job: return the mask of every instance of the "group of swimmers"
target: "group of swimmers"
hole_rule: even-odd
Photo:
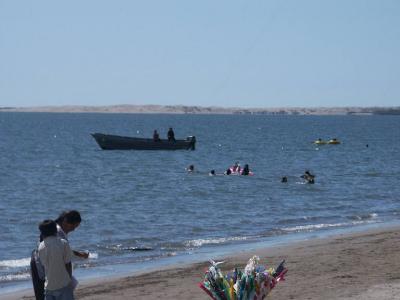
[[[242,169],[238,161],[233,166],[229,167],[223,174],[217,174],[213,168],[209,173],[210,176],[223,175],[242,175],[246,176],[253,175],[253,172],[249,169],[249,165],[247,164],[246,163]],[[310,171],[306,170],[303,175],[299,176],[306,181],[305,182],[309,184],[314,184],[315,182],[315,175],[310,173]],[[186,168],[187,173],[191,173],[195,172],[195,169],[193,163]],[[287,183],[289,181],[288,180],[287,176],[283,176],[281,179],[282,184],[283,183]]]
[[[229,167],[223,174],[217,174],[213,168],[209,173],[210,176],[223,175],[241,175],[246,176],[253,175],[253,173],[250,169],[248,164],[245,164],[243,168],[242,169],[238,161],[233,166]],[[190,165],[186,168],[187,172],[191,173],[195,171],[194,166],[195,165]]]
[[[226,175],[233,175],[231,174],[238,175],[245,175],[243,176],[253,175],[249,168],[249,165],[247,164],[244,165],[243,170],[241,167],[239,163],[240,162],[235,162],[235,164],[229,168],[223,173]]]

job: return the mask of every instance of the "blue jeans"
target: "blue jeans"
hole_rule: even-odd
[[[71,285],[69,285],[65,287],[60,289],[54,290],[45,290],[45,300],[74,300],[73,289]]]

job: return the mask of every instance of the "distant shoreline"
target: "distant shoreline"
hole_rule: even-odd
[[[173,105],[123,105],[101,106],[78,106],[72,105],[70,106],[49,106],[27,107],[0,107],[0,112],[36,112],[59,113],[126,113],[149,114],[231,114],[254,115],[400,115],[400,106],[396,107],[312,107],[308,108],[303,107],[277,108],[242,108],[238,107],[234,108],[220,107],[213,106],[211,107],[195,106]]]

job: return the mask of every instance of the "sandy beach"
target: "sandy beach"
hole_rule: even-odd
[[[277,265],[282,259],[286,259],[288,271],[286,280],[278,285],[269,296],[273,299],[400,299],[400,228],[396,227],[370,230],[365,232],[339,235],[333,237],[314,239],[266,249],[260,249],[247,253],[241,253],[225,258],[226,263],[221,267],[224,272],[231,270],[235,266],[244,267],[249,257],[253,255],[259,255],[263,263],[273,266]],[[202,281],[204,272],[208,266],[207,261],[175,268],[170,268],[140,275],[104,281],[104,280],[81,284],[76,291],[76,299],[115,299],[208,299],[207,295],[197,286],[198,282]],[[34,299],[30,290],[1,297],[6,300],[17,299]]]
[[[121,105],[97,106],[67,105],[63,106],[47,106],[25,107],[0,107],[0,112],[21,112],[64,113],[123,113],[146,114],[245,114],[268,115],[354,115],[389,114],[397,115],[400,114],[400,107],[255,107],[251,108],[239,107],[198,106],[176,105],[145,105],[119,104]]]

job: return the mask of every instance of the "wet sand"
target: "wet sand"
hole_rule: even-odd
[[[253,255],[259,255],[263,264],[270,266],[276,266],[282,259],[286,259],[286,265],[289,270],[286,277],[286,281],[280,283],[270,294],[270,299],[354,299],[358,300],[379,299],[400,299],[400,227],[369,230],[361,233],[344,234],[331,237],[293,243],[288,245],[256,250],[248,253],[241,253],[223,258],[226,262],[221,266],[224,273],[231,270],[235,266],[244,267],[248,259]],[[204,272],[208,266],[208,262],[204,262],[159,270],[145,274],[110,280],[102,280],[81,284],[76,291],[76,299],[94,300],[144,299],[211,299],[197,285],[203,278]],[[0,297],[5,300],[18,299],[34,299],[32,292],[28,291]]]

